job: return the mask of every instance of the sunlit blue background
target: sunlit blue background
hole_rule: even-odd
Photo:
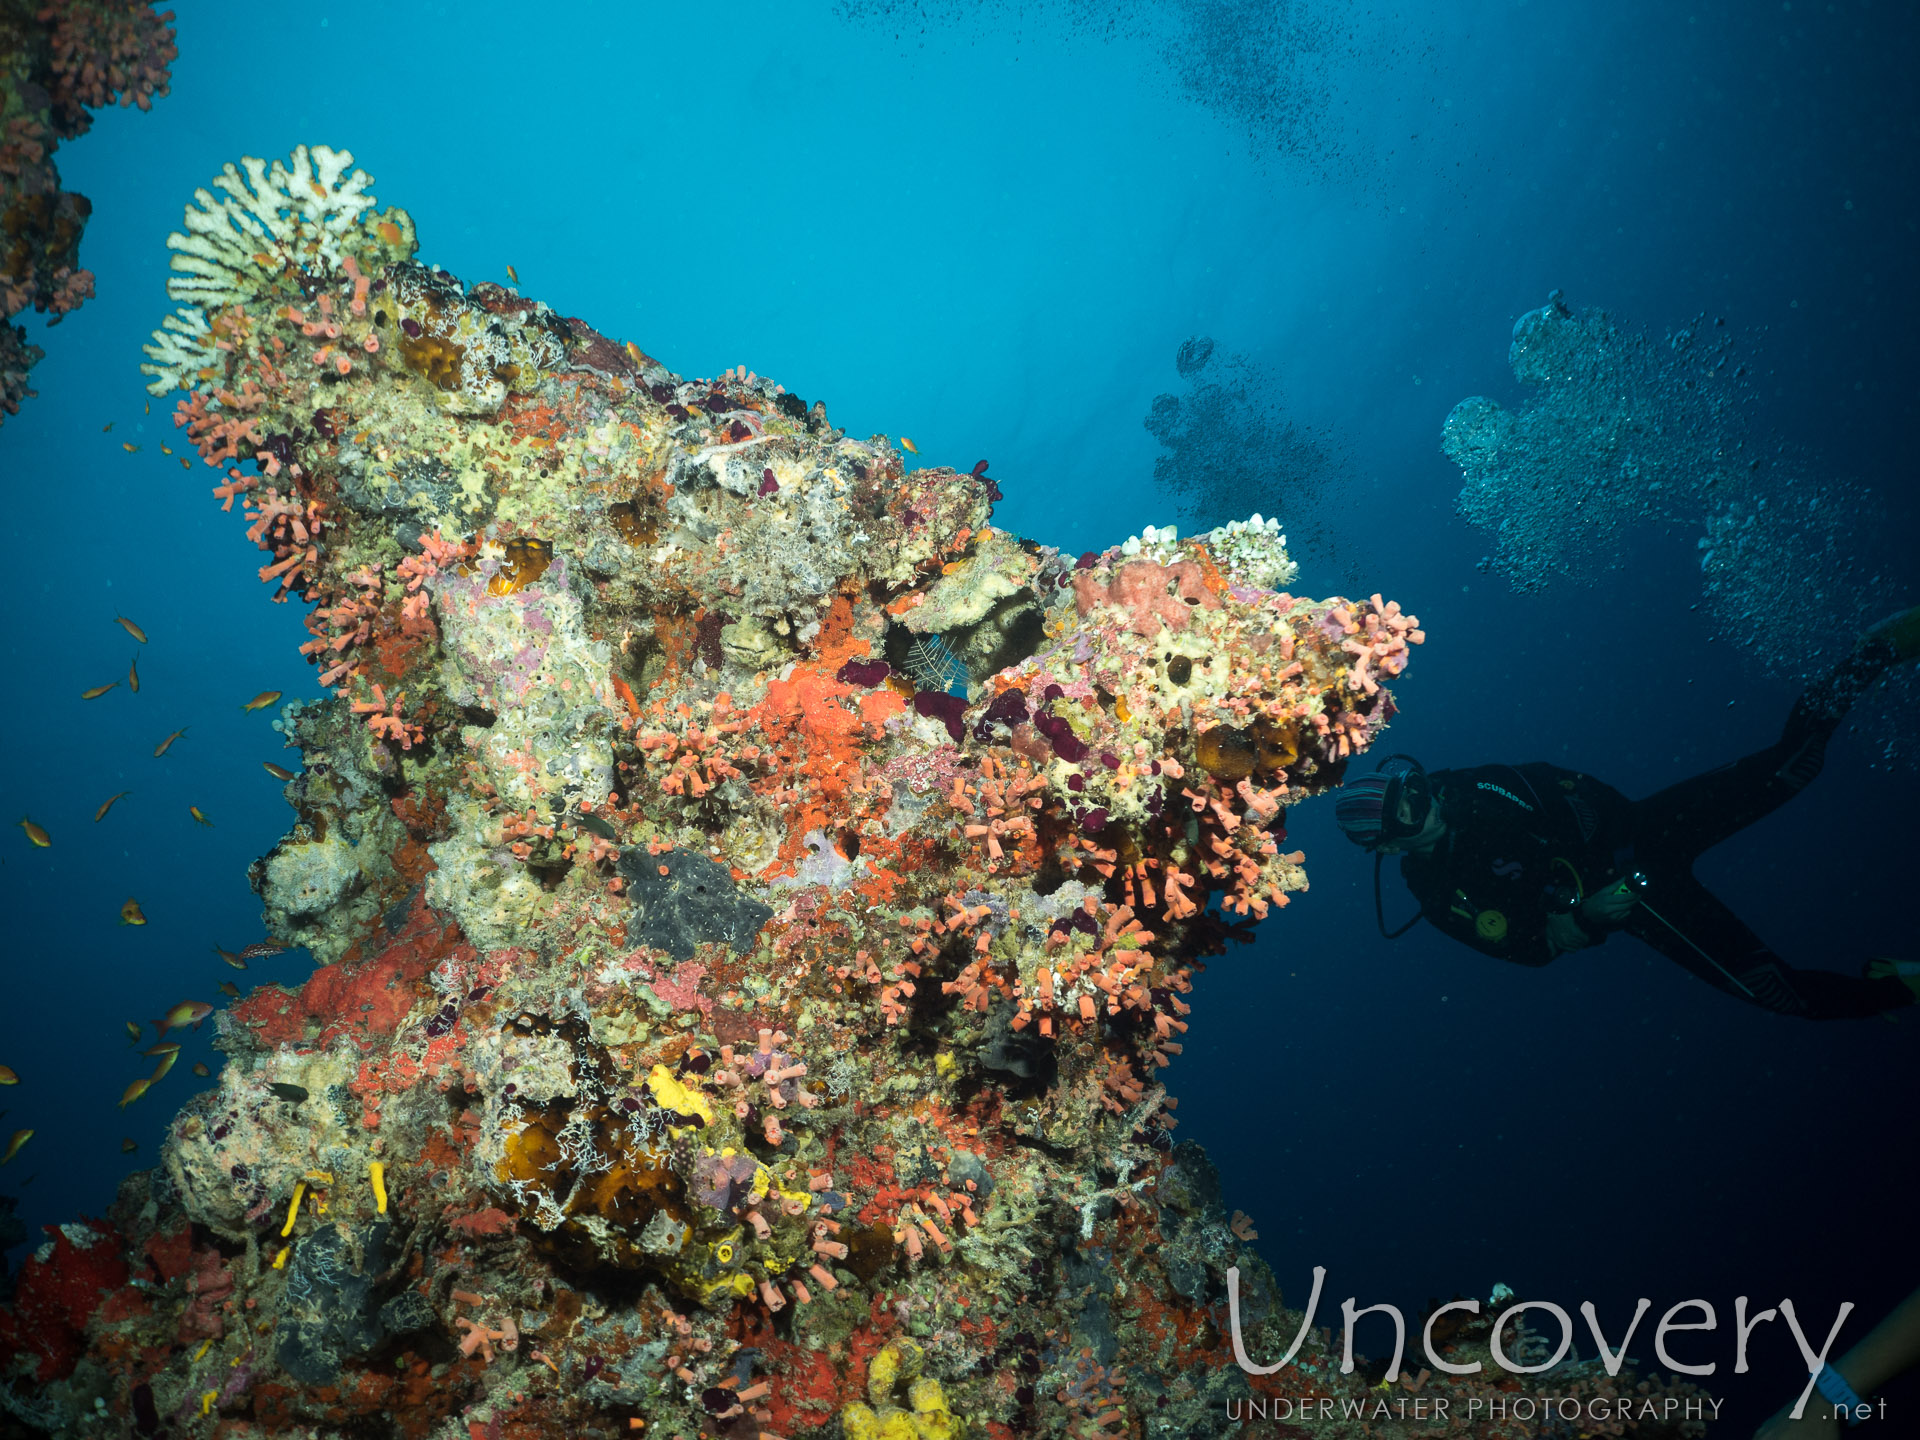
[[[1915,22],[1906,6],[1485,0],[1283,12],[1322,42],[1272,111],[1252,118],[1181,78],[1178,45],[1238,34],[1267,7],[1178,0],[1130,5],[1114,34],[1042,5],[851,17],[822,4],[180,4],[173,91],[148,114],[115,110],[58,155],[67,186],[95,202],[83,252],[99,296],[47,335],[36,398],[0,429],[0,471],[11,506],[0,804],[49,828],[53,849],[0,843],[5,933],[0,1059],[21,1073],[0,1128],[39,1132],[1,1179],[31,1226],[105,1208],[118,1174],[148,1162],[208,1037],[193,1036],[172,1075],[124,1114],[113,1105],[143,1061],[122,1030],[227,979],[298,981],[311,962],[283,955],[237,977],[211,953],[261,937],[246,871],[290,822],[262,760],[288,760],[253,693],[314,694],[297,607],[270,605],[240,521],[209,498],[210,472],[167,458],[171,401],[145,406],[138,347],[166,309],[164,235],[223,161],[318,141],[346,148],[418,222],[423,256],[472,282],[518,270],[522,289],[693,376],[744,364],[828,405],[836,426],[914,436],[926,464],[992,462],[1006,528],[1081,550],[1175,517],[1142,419],[1192,333],[1254,361],[1342,464],[1334,550],[1303,548],[1303,594],[1386,592],[1420,615],[1431,638],[1402,685],[1393,745],[1438,765],[1544,758],[1593,771],[1635,796],[1770,741],[1792,696],[1715,642],[1697,613],[1693,534],[1649,535],[1603,585],[1519,599],[1474,563],[1489,547],[1451,514],[1459,476],[1437,449],[1441,419],[1466,394],[1518,398],[1504,359],[1510,323],[1554,289],[1657,331],[1703,312],[1764,333],[1763,424],[1891,501],[1894,543],[1913,519]],[[1918,1023],[1809,1026],[1743,1008],[1623,938],[1538,973],[1500,966],[1418,929],[1394,946],[1375,934],[1368,862],[1336,838],[1325,803],[1294,812],[1314,888],[1203,979],[1175,1090],[1296,1304],[1323,1263],[1333,1304],[1516,1291],[1624,1319],[1635,1297],[1771,1303],[1788,1294],[1823,1332],[1841,1298],[1881,1312],[1919,1279],[1911,1183]],[[1920,958],[1913,941],[1916,784],[1843,739],[1815,791],[1707,859],[1701,872],[1790,959],[1851,969],[1875,952]],[[1798,1356],[1779,1325],[1756,1340],[1755,1375],[1732,1377],[1730,1334],[1691,1338],[1748,1426],[1787,1393]],[[144,684],[83,704],[81,689],[121,677],[137,648]],[[151,923],[116,923],[131,894]],[[1390,917],[1411,906],[1389,875]],[[101,799],[134,791],[95,826]]]

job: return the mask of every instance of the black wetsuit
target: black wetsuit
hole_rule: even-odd
[[[1813,1019],[1865,1017],[1911,1005],[1915,994],[1899,978],[1871,978],[1791,967],[1691,874],[1697,856],[1787,802],[1821,771],[1827,743],[1857,696],[1892,663],[1891,647],[1868,643],[1798,700],[1778,741],[1769,748],[1635,802],[1590,776],[1542,762],[1434,772],[1431,778],[1447,831],[1432,852],[1402,856],[1402,873],[1430,923],[1479,951],[1518,964],[1541,966],[1556,958],[1545,934],[1548,918],[1638,870],[1648,878],[1640,905],[1616,925],[1719,989],[1771,1011]],[[1609,932],[1576,913],[1575,920],[1597,942]]]

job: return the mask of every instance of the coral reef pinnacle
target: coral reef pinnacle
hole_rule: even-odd
[[[1219,1428],[1224,1401],[1281,1381],[1246,1377],[1223,1342],[1225,1269],[1236,1264],[1249,1345],[1281,1354],[1295,1324],[1197,1146],[1176,1143],[1167,1083],[1204,964],[1306,885],[1302,853],[1285,848],[1288,808],[1335,783],[1394,713],[1387,688],[1424,636],[1394,603],[1305,600],[1246,582],[1291,573],[1276,525],[1072,558],[993,528],[987,482],[940,467],[907,472],[887,437],[847,438],[813,405],[744,370],[696,381],[513,290],[418,264],[411,219],[375,205],[351,154],[322,148],[228,167],[173,239],[177,312],[150,349],[155,392],[185,387],[176,420],[244,513],[271,595],[309,602],[307,652],[332,699],[286,705],[278,723],[305,766],[285,787],[297,823],[253,873],[275,938],[308,946],[319,966],[302,988],[261,987],[217,1018],[226,1069],[173,1120],[158,1168],[130,1180],[86,1251],[148,1278],[38,1334],[0,1313],[0,1337],[31,1362],[33,1395],[194,1434],[603,1435],[853,1435],[1198,1434]],[[1365,1394],[1317,1342],[1287,1393]],[[22,1280],[23,1306],[84,1269],[69,1246]],[[176,1327],[211,1340],[208,1357],[159,1343]],[[941,685],[916,687],[937,636]]]

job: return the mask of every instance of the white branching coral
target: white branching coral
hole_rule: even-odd
[[[248,303],[266,289],[276,287],[289,267],[334,270],[342,257],[340,240],[375,203],[365,191],[372,178],[358,169],[346,175],[352,152],[302,146],[294,150],[291,168],[276,159],[270,167],[257,157],[242,157],[239,168],[229,162],[212,184],[228,198],[217,198],[206,188],[197,189],[185,217],[186,232],[170,233],[166,244],[174,251],[169,297],[206,308]]]
[[[142,372],[157,377],[147,388],[152,395],[164,395],[177,388],[188,388],[197,372],[208,365],[214,354],[215,344],[206,315],[198,309],[184,307],[164,317],[162,329],[151,333],[153,342],[142,349],[153,361],[141,365]]]
[[[405,212],[395,208],[369,219],[376,200],[367,191],[372,177],[352,167],[352,152],[300,145],[286,163],[244,156],[237,165],[228,162],[209,188],[198,188],[184,218],[185,229],[167,236],[172,256],[168,296],[185,304],[166,319],[144,351],[152,360],[140,369],[155,378],[148,391],[159,396],[183,387],[214,357],[207,313],[231,305],[245,305],[280,291],[297,300],[302,276],[337,273],[350,258],[368,266],[411,255],[415,247],[414,226]]]

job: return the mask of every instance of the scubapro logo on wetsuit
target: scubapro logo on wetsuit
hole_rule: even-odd
[[[1476,788],[1493,792],[1514,803],[1531,813],[1533,807],[1506,789],[1491,782],[1477,782]]]

